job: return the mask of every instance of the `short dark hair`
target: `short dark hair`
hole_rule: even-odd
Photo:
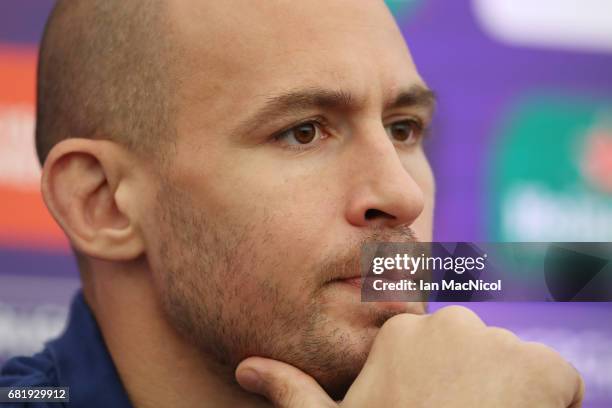
[[[160,143],[172,129],[170,122],[171,100],[170,51],[167,22],[164,18],[164,8],[162,0],[58,0],[47,22],[39,51],[37,80],[36,147],[39,160],[43,164],[51,148],[63,139],[74,137],[109,139],[122,143],[131,149],[148,152],[158,152]]]

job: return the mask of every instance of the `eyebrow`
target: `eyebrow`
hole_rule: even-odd
[[[415,85],[407,90],[399,92],[395,99],[393,100],[385,106],[385,110],[403,107],[421,107],[430,110],[434,110],[436,103],[436,93],[430,89],[420,85]]]
[[[340,90],[333,90],[318,88],[308,88],[283,93],[273,96],[267,97],[263,107],[253,115],[240,123],[233,134],[241,134],[240,129],[251,129],[253,124],[266,123],[285,117],[292,114],[297,114],[314,109],[333,110],[355,110],[363,105],[351,93]],[[422,85],[414,85],[401,91],[384,105],[385,110],[401,108],[414,107],[425,109],[430,112],[435,108],[436,97],[433,91]]]

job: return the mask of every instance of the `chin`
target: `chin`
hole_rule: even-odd
[[[371,347],[379,329],[370,322],[361,321],[359,327],[355,327],[355,321],[349,322],[345,320],[336,320],[328,319],[324,328],[326,332],[319,337],[321,341],[309,347],[309,359],[295,365],[314,378],[334,400],[341,400],[361,371],[368,357]]]
[[[361,371],[368,356],[369,346],[367,350],[353,350],[348,352],[345,350],[341,351],[346,353],[341,364],[334,367],[327,367],[323,370],[320,366],[313,375],[313,376],[326,392],[336,401],[344,399],[346,393]]]
[[[320,320],[316,330],[318,334],[315,341],[308,341],[307,354],[307,360],[293,362],[295,366],[312,376],[334,400],[341,400],[357,377],[366,361],[375,338],[381,326],[390,318],[401,313],[408,313],[421,314],[423,310],[423,304],[412,304],[394,302],[364,303],[358,298],[335,297],[335,301],[330,302],[328,298],[326,303],[328,307],[323,313],[325,317]]]

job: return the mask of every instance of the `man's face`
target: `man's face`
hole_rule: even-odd
[[[218,361],[232,366],[248,355],[266,356],[293,364],[315,377],[332,394],[341,395],[360,370],[378,328],[388,317],[403,311],[422,312],[422,305],[386,305],[360,302],[360,289],[339,280],[359,276],[359,249],[365,240],[431,241],[434,186],[432,174],[420,143],[420,125],[427,126],[432,111],[422,83],[396,25],[382,2],[345,0],[277,1],[258,2],[244,1],[176,2],[170,10],[182,60],[176,62],[182,72],[176,143],[162,181],[155,186],[157,194],[144,230],[148,243],[147,256],[170,323]]]

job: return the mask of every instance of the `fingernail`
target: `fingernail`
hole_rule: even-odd
[[[237,380],[242,387],[251,392],[260,393],[261,391],[261,378],[259,374],[254,370],[250,368],[246,368],[239,371],[237,376]]]

